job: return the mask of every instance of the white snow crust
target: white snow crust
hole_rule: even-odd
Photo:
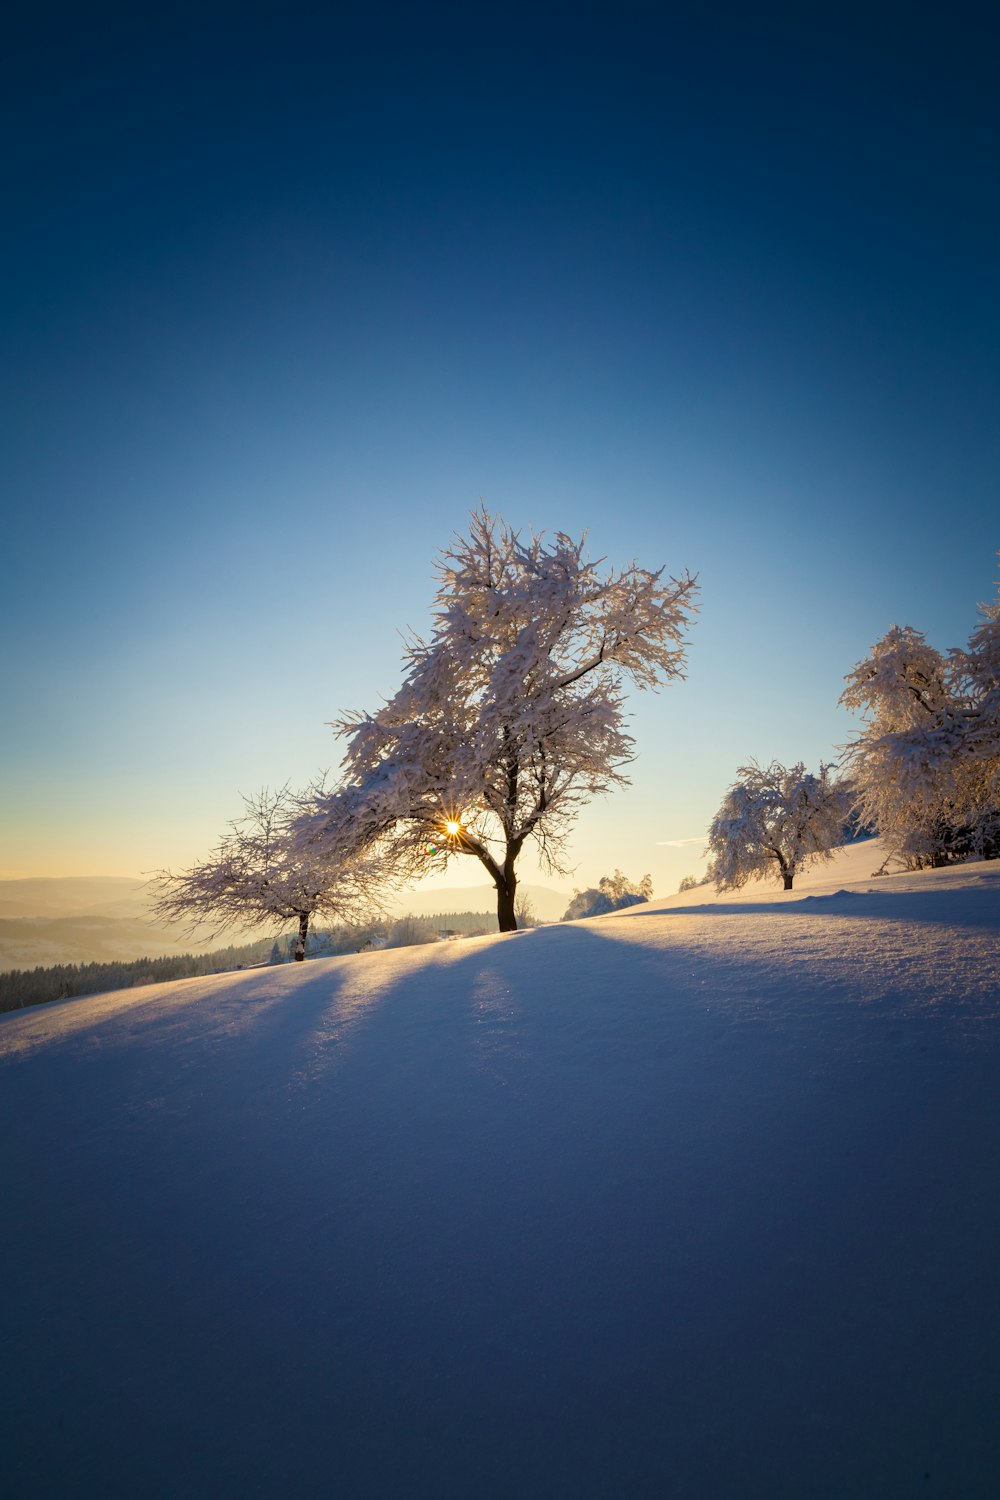
[[[190,980],[38,1008],[0,1021],[3,1215],[2,1410],[5,1493],[18,1496],[737,1497],[748,1500],[995,1496],[1000,1490],[1000,862],[872,879],[881,854],[872,840],[799,877],[791,893],[763,884],[718,897],[707,887],[596,919],[515,934]]]

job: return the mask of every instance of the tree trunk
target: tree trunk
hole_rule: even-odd
[[[491,876],[497,892],[498,931],[505,932],[516,931],[515,901],[517,884],[515,869],[516,860],[524,840],[523,836],[507,843],[504,864],[500,867],[486,848],[477,842],[466,839],[463,846],[467,851],[475,854]]]
[[[793,889],[793,884],[794,874],[786,873],[783,874],[783,889],[787,891]]]
[[[294,952],[294,961],[304,961],[306,948],[306,943],[310,918],[308,913],[299,913],[299,930]]]
[[[516,879],[512,869],[505,868],[505,872],[496,879],[498,924],[500,932],[517,931],[515,911]]]

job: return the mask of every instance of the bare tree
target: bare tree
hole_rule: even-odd
[[[150,883],[154,894],[153,913],[162,920],[187,923],[191,932],[205,925],[215,934],[227,929],[298,924],[294,960],[304,960],[311,919],[321,912],[346,920],[356,919],[378,904],[378,885],[386,872],[370,858],[349,858],[329,845],[324,852],[304,850],[292,836],[292,826],[302,807],[302,799],[285,787],[273,792],[266,789],[244,799],[244,816],[233,821],[209,857],[179,874],[160,870]],[[310,797],[322,792],[322,782],[310,790]]]

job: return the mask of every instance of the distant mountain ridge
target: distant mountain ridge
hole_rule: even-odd
[[[144,891],[145,883],[141,877],[95,876],[76,877],[36,877],[0,880],[0,918],[53,918],[88,914],[110,916],[135,916],[148,910],[148,900]]]
[[[27,968],[57,964],[132,960],[143,957],[156,958],[218,946],[219,939],[193,939],[182,929],[155,923],[150,919],[150,897],[144,881],[139,877],[85,876],[78,877],[26,878],[0,881],[0,969]]]
[[[406,891],[393,902],[393,909],[399,912],[416,916],[430,916],[455,912],[480,911],[496,917],[497,898],[494,887],[485,883],[480,886],[466,887],[455,886],[423,891]],[[535,916],[542,921],[557,921],[561,918],[572,898],[572,894],[541,886],[523,884],[518,887],[518,896],[529,903]]]

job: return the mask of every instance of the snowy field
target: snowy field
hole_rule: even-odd
[[[705,888],[601,919],[510,935],[193,980],[49,1006],[0,1020],[4,1281],[2,1332],[3,1493],[12,1497],[676,1497],[810,1500],[995,1499],[1000,1480],[1000,863],[871,880],[879,850],[869,842],[798,880],[791,894],[760,886],[719,900]]]

